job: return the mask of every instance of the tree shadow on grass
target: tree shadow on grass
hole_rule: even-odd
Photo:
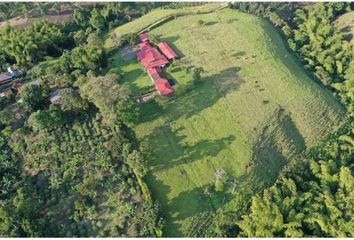
[[[226,192],[217,192],[211,188],[209,184],[198,187],[197,186],[191,190],[181,192],[175,197],[169,200],[168,196],[172,191],[171,187],[167,185],[162,181],[157,179],[154,175],[150,174],[145,178],[150,186],[158,186],[153,190],[151,191],[153,195],[161,204],[161,214],[166,222],[164,232],[167,237],[179,237],[185,235],[182,229],[182,224],[178,221],[183,221],[200,213],[209,212],[214,212],[220,208],[225,204],[232,199],[230,193]],[[210,190],[207,195],[204,188],[209,187]]]
[[[306,144],[304,139],[300,132],[293,121],[290,115],[286,113],[283,109],[278,109],[274,118],[275,120],[271,123],[263,128],[262,132],[253,147],[252,163],[251,161],[249,165],[247,165],[245,170],[246,174],[241,177],[240,179],[248,189],[252,190],[249,194],[263,190],[264,188],[274,184],[279,175],[280,172],[287,163],[295,157],[299,156],[306,148]]]
[[[149,142],[154,147],[152,150],[152,156],[160,157],[154,161],[149,162],[151,169],[152,173],[184,164],[189,163],[209,157],[214,157],[218,155],[220,151],[224,150],[226,148],[236,140],[236,136],[232,135],[218,139],[214,140],[201,140],[194,144],[187,144],[183,142],[185,136],[179,134],[180,129],[174,132],[170,129],[172,128],[168,125],[164,125],[164,126],[155,130],[152,134],[147,136],[143,141]],[[161,141],[162,138],[165,141]]]
[[[207,26],[211,26],[214,25],[218,23],[217,21],[210,21],[212,22],[208,22],[203,25]]]
[[[230,67],[232,68],[228,68],[221,71],[217,74],[211,75],[207,77],[206,76],[206,80],[211,79],[215,80],[215,81],[218,85],[219,89],[223,94],[227,94],[234,91],[239,89],[241,85],[245,83],[243,79],[238,76],[238,72],[242,69],[239,67]]]
[[[352,27],[350,26],[346,26],[340,29],[340,31],[344,33],[344,36],[345,40],[350,41],[353,39],[353,34],[351,33],[352,29]]]
[[[228,20],[225,22],[228,24],[234,23],[232,22],[236,22],[239,20],[237,18],[233,18]]]
[[[146,89],[146,88],[139,87],[135,81],[135,79],[137,79],[141,77],[142,75],[146,74],[143,70],[139,69],[134,69],[130,71],[125,73],[124,73],[123,77],[120,81],[120,82],[125,84],[130,88],[133,93],[133,95],[138,95],[143,93]]]
[[[244,51],[240,51],[238,52],[237,52],[231,55],[231,56],[237,58],[235,59],[240,59],[241,57],[246,55],[246,52]]]
[[[148,103],[143,105],[142,108],[146,108],[143,113],[143,116],[140,122],[142,123],[154,120],[166,114],[171,121],[181,118],[187,119],[199,113],[205,109],[212,107],[223,95],[238,90],[245,81],[236,74],[240,71],[240,67],[231,67],[233,68],[228,68],[221,71],[217,74],[210,75],[202,78],[199,84],[194,85],[193,88],[186,91],[167,102],[163,107],[157,102]],[[177,83],[179,79],[175,79]]]

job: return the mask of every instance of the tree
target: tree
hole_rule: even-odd
[[[91,16],[89,21],[91,26],[95,29],[98,30],[103,30],[105,26],[105,18],[101,15],[100,11],[96,8],[94,8],[91,12]]]
[[[144,177],[147,172],[147,164],[145,160],[141,154],[136,150],[133,150],[132,152],[127,155],[126,160],[127,164],[131,167],[136,175],[141,178]]]
[[[56,12],[58,16],[59,14],[60,16],[61,10],[62,3],[54,3],[52,7]]]
[[[87,101],[83,100],[78,93],[77,93],[72,89],[68,89],[62,93],[61,94],[62,100],[63,98],[63,102],[61,105],[61,109],[64,111],[69,111],[77,114],[82,112],[88,109],[88,105]]]
[[[39,110],[35,112],[34,112],[29,116],[28,121],[29,126],[33,128],[35,132],[36,131],[45,130],[50,128],[51,126],[51,118],[49,112],[45,110]]]
[[[130,91],[127,87],[123,86],[118,83],[118,76],[113,74],[109,75],[89,78],[85,83],[79,85],[81,96],[92,102],[97,106],[107,122],[112,124],[118,120],[119,116],[117,112],[116,105],[119,101],[124,102],[129,99]]]
[[[80,30],[76,32],[75,32],[73,37],[75,42],[76,46],[81,45],[86,43],[87,36],[85,32],[86,31]]]
[[[49,110],[39,110],[33,113],[29,116],[28,121],[29,126],[33,128],[34,131],[49,130],[55,129],[60,127],[67,122],[67,120],[65,116],[60,109],[56,106],[52,104],[51,103]]]
[[[28,85],[24,85],[20,91],[20,95],[23,102],[22,103],[23,107],[25,110],[26,111],[32,112],[38,110],[43,102],[43,98],[41,90],[39,86],[38,85],[26,84]]]
[[[88,27],[88,25],[90,17],[90,13],[89,9],[75,9],[73,15],[73,20],[76,24],[80,26],[84,29]]]
[[[201,75],[204,71],[205,70],[201,67],[197,67],[192,69],[192,73],[193,79],[195,84],[197,84],[201,83],[202,80]]]
[[[96,33],[90,33],[87,38],[87,40],[86,40],[88,45],[95,45],[102,46],[102,42],[103,42],[99,35]]]
[[[139,118],[139,107],[137,103],[131,98],[130,98],[125,101],[119,101],[116,106],[117,111],[119,115],[119,117],[127,126],[131,127],[135,125],[138,122]]]

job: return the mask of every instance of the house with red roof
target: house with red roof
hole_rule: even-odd
[[[148,68],[155,67],[165,67],[169,62],[166,57],[159,52],[154,46],[153,48],[150,44],[146,44],[141,46],[142,48],[136,54],[138,60],[143,64],[146,69]]]
[[[173,89],[168,80],[162,76],[162,69],[169,63],[169,59],[173,59],[177,57],[177,54],[170,48],[166,42],[162,42],[160,49],[164,54],[163,54],[155,47],[150,44],[149,38],[148,34],[144,33],[139,35],[141,41],[138,45],[140,50],[136,54],[137,58],[144,67],[154,84],[156,89],[160,95],[165,96],[171,96],[173,93]]]
[[[157,45],[160,50],[169,60],[177,58],[177,55],[173,50],[168,44],[167,42],[161,42],[157,44]]]

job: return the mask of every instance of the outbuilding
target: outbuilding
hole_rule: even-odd
[[[163,78],[158,78],[160,79],[154,80],[155,86],[159,94],[163,96],[171,96],[173,93],[174,92],[172,87],[169,83],[167,79]]]
[[[143,33],[139,35],[140,40],[143,42],[149,41],[149,35],[147,33]]]
[[[159,42],[161,43],[157,43],[159,44],[157,45],[160,50],[169,60],[177,58],[177,54],[174,51],[168,44],[167,42]]]

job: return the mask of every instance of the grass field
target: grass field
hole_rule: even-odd
[[[354,41],[353,39],[354,33],[354,11],[351,11],[339,17],[336,22],[337,27],[347,36],[348,40]]]
[[[116,34],[121,37],[122,37],[128,34],[137,33],[147,28],[164,21],[170,19],[171,17],[183,15],[188,14],[194,14],[208,12],[220,7],[224,6],[226,4],[214,3],[211,3],[203,5],[194,7],[182,8],[177,10],[175,9],[158,9],[154,10],[143,16],[135,20],[123,25],[118,27],[107,36],[105,43],[105,47],[108,49],[113,48],[115,44],[110,37],[112,34]]]
[[[274,182],[282,166],[309,147],[315,146],[325,135],[338,128],[344,121],[344,111],[342,107],[329,92],[307,76],[302,67],[287,50],[281,37],[269,23],[261,19],[229,9],[224,9],[213,13],[185,16],[170,21],[152,30],[151,34],[155,35],[171,44],[181,57],[180,64],[186,66],[204,67],[203,82],[192,89],[181,92],[172,99],[141,105],[143,118],[135,130],[138,139],[142,144],[150,146],[149,159],[150,170],[145,180],[151,189],[154,198],[160,202],[166,221],[165,236],[180,236],[189,234],[185,228],[191,221],[192,217],[208,212],[213,213],[220,209],[237,213],[253,194]],[[137,92],[151,81],[146,77],[140,74],[139,77],[123,77],[125,83]],[[175,67],[166,71],[177,80],[177,86],[193,80],[182,68]],[[214,191],[215,172],[219,168],[225,170],[223,191]],[[127,63],[121,62],[120,69],[139,68],[137,62]],[[232,180],[237,180],[238,184],[233,193]],[[200,26],[197,20],[203,20],[205,24]]]

